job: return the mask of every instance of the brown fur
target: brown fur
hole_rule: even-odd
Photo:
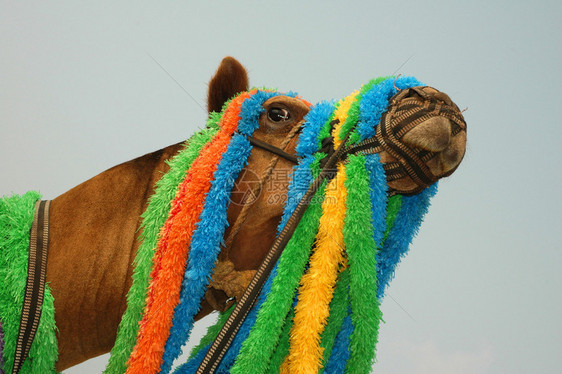
[[[55,301],[55,317],[59,333],[59,360],[56,369],[61,370],[108,351],[112,347],[121,315],[125,309],[125,295],[131,283],[131,263],[138,247],[136,235],[140,223],[139,217],[146,207],[146,202],[156,180],[168,169],[164,162],[180,149],[180,145],[175,145],[112,168],[85,182],[53,200],[51,210],[50,249],[47,274]]]
[[[155,183],[168,169],[165,161],[175,155],[182,145],[176,144],[112,168],[85,182],[53,200],[51,210],[51,229],[47,279],[51,286],[55,302],[55,317],[58,328],[59,356],[57,369],[62,370],[109,351],[114,342],[118,325],[126,306],[126,294],[131,284],[132,262],[138,248],[138,232],[141,214],[145,209]],[[281,157],[259,196],[254,200],[230,246],[221,252],[215,275],[196,320],[216,309],[224,309],[227,298],[238,295],[246,286],[274,240],[276,229],[282,215],[292,164]],[[220,111],[225,101],[248,88],[247,73],[240,63],[230,57],[225,57],[209,85],[208,111]],[[294,126],[298,125],[309,110],[300,100],[284,96],[269,99],[264,105],[266,109],[274,106],[283,108],[291,112],[291,119],[281,126],[262,115],[259,128],[254,132],[254,137],[279,147]],[[261,149],[254,147],[248,161],[248,166],[238,178],[227,214],[229,225],[225,234],[226,239],[243,211],[243,195],[255,182],[264,176],[273,155]],[[417,131],[411,143],[425,141],[426,146],[437,147],[436,143],[450,143],[442,151],[442,164],[434,167],[445,170],[463,158],[465,138],[448,138],[446,126],[439,130],[426,131],[425,136],[433,131],[440,140],[424,140],[424,130]],[[410,187],[412,180],[398,180],[392,187],[396,189]],[[284,147],[287,152],[295,154],[296,136]]]
[[[245,69],[235,58],[228,56],[222,60],[216,73],[209,83],[209,87],[207,105],[209,112],[220,112],[224,103],[230,99],[238,93],[248,90],[248,77]]]

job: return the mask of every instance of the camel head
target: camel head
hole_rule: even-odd
[[[430,87],[412,84],[411,78],[392,78],[373,80],[363,89],[336,103],[323,102],[313,106],[298,96],[290,95],[277,95],[265,100],[253,138],[269,144],[299,158],[299,147],[303,148],[304,130],[321,117],[327,124],[319,131],[317,141],[320,150],[328,154],[342,142],[346,131],[350,133],[348,141],[359,145],[369,139],[376,139],[378,156],[386,172],[388,195],[414,195],[455,171],[464,156],[466,144],[466,125],[459,109],[446,94]],[[287,201],[287,196],[292,178],[298,178],[298,171],[294,171],[295,163],[258,147],[253,147],[246,166],[239,175],[231,194],[231,203],[228,209],[228,225],[224,238],[224,247],[219,257],[206,299],[213,308],[223,310],[228,305],[227,300],[239,298],[274,241]],[[209,86],[208,107],[210,111],[219,111],[225,101],[248,88],[247,74],[243,66],[233,58],[228,57],[223,60]],[[387,100],[382,107],[375,96],[384,90]],[[375,133],[374,121],[380,122]],[[360,151],[364,153],[373,152],[368,150]]]

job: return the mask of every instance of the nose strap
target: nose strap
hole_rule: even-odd
[[[381,147],[398,160],[401,165],[408,176],[422,189],[434,183],[438,178],[432,173],[428,167],[415,151],[403,143],[397,135],[399,128],[393,128],[393,121],[395,113],[394,110],[383,115],[379,129],[376,136],[381,145]],[[404,118],[399,123],[408,122],[410,117],[415,117],[411,120],[419,123],[419,120],[425,120],[424,116],[419,113],[425,111],[422,107],[418,112],[411,112],[410,116]],[[409,123],[407,126],[410,127]]]

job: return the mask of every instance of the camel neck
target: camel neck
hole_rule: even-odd
[[[138,233],[140,225],[140,216],[144,210],[156,182],[167,170],[166,161],[180,150],[181,144],[176,144],[114,167],[83,183],[53,200],[51,210],[51,228],[47,280],[51,285],[55,302],[55,318],[58,329],[59,358],[56,370],[61,370],[101,354],[107,353],[113,345],[120,320],[126,306],[126,295],[131,283],[134,256],[138,247]]]

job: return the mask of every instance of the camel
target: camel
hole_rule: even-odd
[[[50,215],[49,254],[47,265],[47,281],[53,293],[58,345],[58,359],[55,370],[60,371],[110,351],[115,341],[121,318],[127,307],[126,295],[131,286],[135,256],[139,247],[142,217],[156,184],[169,169],[168,163],[186,144],[181,142],[116,166],[90,179],[52,200]],[[224,233],[224,247],[217,260],[214,275],[200,304],[197,320],[216,310],[224,311],[241,296],[276,238],[276,230],[281,219],[286,201],[280,197],[287,196],[293,164],[291,159],[275,155],[263,148],[254,145],[246,165],[234,184],[227,212],[228,225]],[[427,169],[438,179],[451,174],[459,165],[465,153],[466,131],[455,131],[455,126],[449,118],[437,116],[408,128],[399,135],[399,141],[410,148],[433,153],[435,157],[424,159]],[[299,139],[296,127],[301,126],[312,106],[302,98],[289,95],[277,95],[266,100],[253,138],[278,148],[290,155],[295,155]],[[232,57],[225,57],[208,85],[208,113],[220,112],[229,99],[249,90],[247,73],[243,66]],[[419,181],[408,174],[387,181],[388,189],[394,194],[410,194],[419,192]],[[432,88],[424,87],[422,94],[432,96],[445,105],[457,108],[447,95]],[[396,155],[383,149],[379,154],[382,165],[396,163]],[[267,185],[273,188],[254,188],[263,176],[267,176]]]

